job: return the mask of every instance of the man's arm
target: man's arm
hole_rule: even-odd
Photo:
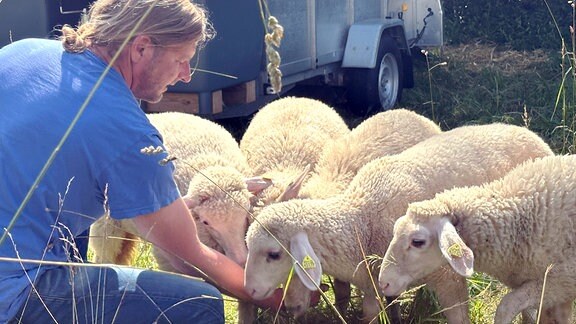
[[[219,287],[239,299],[252,302],[260,307],[275,309],[279,308],[282,295],[280,289],[270,298],[263,300],[253,300],[244,289],[244,272],[243,268],[224,255],[208,247],[199,241],[195,222],[183,200],[179,199],[155,212],[133,218],[134,225],[142,237],[164,250],[172,265],[182,273],[191,273],[191,267],[196,267],[211,281]]]

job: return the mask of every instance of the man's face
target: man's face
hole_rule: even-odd
[[[173,85],[180,81],[189,82],[191,78],[190,61],[195,54],[197,43],[192,41],[179,45],[165,46],[149,45],[138,50],[147,52],[138,60],[133,63],[133,69],[131,87],[132,91],[136,97],[145,101],[154,103],[160,101],[164,92],[166,92],[168,86]]]

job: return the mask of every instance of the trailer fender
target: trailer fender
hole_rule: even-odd
[[[345,68],[374,68],[376,65],[376,60],[381,37],[385,30],[394,28],[395,29],[404,30],[403,21],[399,19],[387,19],[383,20],[379,19],[377,20],[368,20],[356,23],[351,25],[348,33],[342,65]],[[402,32],[399,47],[401,50],[407,48],[407,42],[404,32]],[[396,35],[400,33],[393,33]]]

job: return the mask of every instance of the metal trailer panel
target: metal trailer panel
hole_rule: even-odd
[[[351,0],[354,8],[354,15],[352,23],[375,18],[381,18],[385,16],[387,0],[357,0],[355,1]]]
[[[348,31],[350,13],[352,9],[348,0],[321,0],[316,2],[316,50],[317,48],[316,59],[317,65],[320,66],[342,60]]]
[[[284,28],[284,36],[279,51],[281,58],[281,62],[280,69],[285,77],[287,76],[315,68],[315,49],[313,45],[315,36],[314,25],[314,13],[313,0],[300,0],[296,1],[276,0],[268,0],[268,6],[270,15],[275,16]]]
[[[444,45],[443,34],[443,25],[442,21],[443,17],[443,11],[441,5],[440,0],[418,0],[417,15],[416,13],[417,21],[416,27],[421,31],[424,26],[423,20],[428,13],[428,8],[432,9],[433,15],[427,19],[427,25],[422,37],[417,43],[418,46],[425,47],[436,47]]]
[[[284,28],[284,36],[279,51],[281,58],[280,70],[282,71],[284,84],[289,84],[291,80],[298,81],[323,73],[317,71],[312,71],[322,66],[341,61],[344,56],[349,27],[354,21],[383,17],[387,0],[303,0],[296,1],[278,0],[268,0],[268,6],[270,14],[276,17]]]
[[[389,15],[395,19],[401,15],[404,22],[406,37],[410,45],[424,47],[439,46],[443,46],[443,26],[442,21],[443,17],[443,13],[440,0],[389,0]],[[433,14],[426,20],[427,24],[424,32],[419,40],[417,40],[418,35],[424,27],[424,18],[429,14],[428,7]]]
[[[391,27],[403,25],[403,21],[399,19],[386,18],[384,19],[376,19],[368,20],[354,24],[350,27],[346,47],[345,54],[342,63],[342,67],[349,68],[374,68],[376,65],[376,61],[379,43],[383,30]]]
[[[382,18],[385,14],[388,0],[308,0],[302,1],[270,0],[268,6],[270,14],[278,18],[279,22],[284,28],[284,36],[279,51],[281,58],[280,68],[283,74],[283,83],[286,85],[328,72],[335,70],[331,63],[338,63],[343,59],[350,25],[357,21],[378,18]],[[317,71],[321,66],[323,71]]]

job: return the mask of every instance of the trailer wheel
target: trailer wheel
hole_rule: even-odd
[[[380,41],[377,57],[376,66],[373,68],[359,68],[351,69],[348,87],[349,93],[348,98],[353,105],[352,109],[357,113],[361,115],[367,115],[391,109],[401,97],[403,86],[403,75],[402,56],[394,40],[388,36],[383,36]]]

